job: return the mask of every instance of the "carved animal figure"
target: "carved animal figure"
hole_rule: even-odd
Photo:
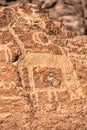
[[[49,18],[47,12],[39,9],[37,5],[29,4],[31,3],[24,3],[7,6],[1,6],[0,9],[0,130],[87,130],[87,37],[85,36],[74,37],[72,32],[66,30],[62,24],[53,20]]]

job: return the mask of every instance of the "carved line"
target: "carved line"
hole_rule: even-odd
[[[48,37],[48,42],[47,43],[43,43],[43,41],[39,38],[39,34],[41,34],[45,36],[46,36],[47,39],[47,37],[45,33],[39,32],[34,33],[32,34],[32,38],[34,41],[35,42],[39,43],[43,45],[50,45],[51,43],[51,41],[49,39]]]
[[[23,64],[21,60],[21,64],[19,61],[18,66],[18,70],[20,74],[21,80],[22,78],[21,83],[24,89],[25,84],[24,86],[24,84],[23,77],[22,79],[23,71],[22,73]]]
[[[20,15],[21,13],[22,18],[26,20],[27,20],[28,24],[32,26],[33,24],[34,26],[34,21],[39,21],[39,26],[43,29],[46,27],[45,22],[40,19],[38,15],[38,12],[37,14],[33,12],[31,15],[28,15],[19,9],[18,12]],[[25,17],[24,18],[24,16],[25,16]]]
[[[6,62],[10,62],[12,59],[12,55],[10,50],[9,47],[8,47],[5,45],[0,45],[0,50],[3,50],[5,54]]]
[[[8,29],[9,31],[12,35],[16,41],[22,51],[22,52],[25,56],[26,53],[25,50],[24,45],[15,33],[13,29],[9,26],[8,25]]]
[[[70,60],[69,57],[65,56],[59,56],[51,54],[45,53],[41,54],[43,53],[30,53],[29,51],[29,55],[28,53],[25,58],[26,62],[26,65],[28,69],[28,71],[31,88],[33,88],[33,92],[35,90],[35,86],[33,78],[33,67],[38,67],[38,66],[42,67],[46,67],[51,68],[49,67],[57,68],[61,68],[63,76],[64,81],[66,85],[64,86],[66,86],[68,91],[69,91],[71,98],[71,100],[82,97],[84,97],[82,90],[82,89],[81,87],[79,91],[80,83],[78,79],[75,71],[73,67],[73,65]],[[75,94],[73,93],[76,92]]]

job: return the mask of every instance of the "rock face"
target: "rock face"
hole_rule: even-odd
[[[45,130],[87,130],[87,37],[85,36],[74,37],[72,33],[66,30],[60,23],[53,21],[49,18],[47,13],[43,10],[39,10],[36,5],[26,4],[17,4],[12,6],[6,7],[1,7],[0,10],[0,130]]]
[[[54,19],[55,20],[63,23],[65,27],[69,30],[72,30],[75,34],[76,35],[81,35],[86,34],[87,36],[87,1],[85,0],[69,0],[71,1],[67,0],[0,0],[0,5],[5,5],[3,6],[14,4],[22,2],[20,1],[34,3],[39,5],[42,8],[48,9],[50,18]]]

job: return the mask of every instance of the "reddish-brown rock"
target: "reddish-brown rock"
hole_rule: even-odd
[[[39,10],[36,5],[26,4],[17,4],[12,6],[6,7],[1,7],[0,10],[0,130],[61,130],[86,130],[87,128],[87,67],[87,37],[85,36],[74,37],[72,33],[66,30],[60,23],[50,20],[47,14],[43,10]]]

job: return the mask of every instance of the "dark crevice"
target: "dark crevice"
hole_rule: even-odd
[[[87,35],[87,26],[85,26],[85,35]]]
[[[18,61],[19,57],[19,55],[17,55],[14,57],[14,61],[12,62],[14,62]]]
[[[54,2],[51,6],[47,7],[47,9],[52,8],[58,3],[56,2]]]

